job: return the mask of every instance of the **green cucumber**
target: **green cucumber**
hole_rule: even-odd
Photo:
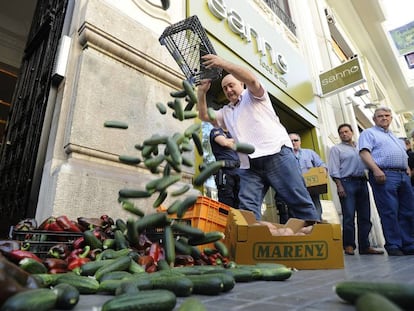
[[[181,152],[189,152],[193,151],[194,147],[193,149],[193,145],[188,142],[181,144],[180,148]]]
[[[126,232],[126,224],[124,220],[119,218],[115,221],[116,228],[122,232]]]
[[[108,264],[103,266],[96,271],[94,275],[96,280],[100,280],[102,276],[106,274],[107,273],[114,271],[125,271],[129,268],[131,260],[132,259],[128,256],[124,256],[117,258],[112,262],[108,263]]]
[[[24,291],[19,292],[12,296],[7,299],[1,307],[0,310],[3,311],[15,310],[24,311],[29,311],[33,310],[40,311],[48,311],[54,309],[57,301],[57,295],[52,289],[44,288],[40,288],[36,289],[32,289]]]
[[[182,164],[188,167],[193,167],[194,165],[193,161],[186,157],[182,155]]]
[[[205,311],[207,310],[203,303],[197,298],[193,297],[189,297],[184,300],[177,310],[178,311]]]
[[[171,291],[165,290],[152,290],[148,291],[140,291],[133,295],[125,294],[117,296],[111,299],[106,301],[102,306],[101,311],[120,311],[135,310],[158,311],[169,311],[173,310],[176,304],[176,296]]]
[[[183,88],[182,90],[174,91],[170,92],[170,96],[176,98],[182,98],[186,97],[187,94],[185,90]]]
[[[189,119],[193,119],[198,117],[198,112],[196,111],[188,111],[184,110],[183,113],[184,118],[185,120]]]
[[[115,128],[124,129],[128,129],[128,124],[124,122],[120,121],[113,120],[109,120],[104,122],[104,127]]]
[[[183,223],[182,223],[174,221],[173,222],[171,225],[171,226],[173,230],[183,234],[186,236],[191,237],[200,238],[204,237],[205,232],[200,229]]]
[[[158,227],[163,227],[170,223],[172,221],[168,218],[166,213],[154,213],[152,214],[148,214],[141,218],[141,219],[137,220],[137,226],[138,232],[142,232],[146,230],[144,229]]]
[[[377,293],[371,292],[367,292],[359,297],[356,301],[355,305],[357,311],[373,311],[371,310],[380,311],[403,311],[396,304],[384,296]]]
[[[152,144],[154,145],[144,145],[142,149],[141,154],[144,159],[146,159],[151,156],[151,154],[157,153],[158,145],[156,144]]]
[[[191,189],[191,186],[188,184],[183,185],[181,188],[180,188],[176,190],[171,192],[172,197],[173,196],[177,196],[181,195],[185,193]]]
[[[346,301],[350,303],[355,304],[356,300],[362,295],[368,292],[373,292],[384,296],[402,308],[406,308],[410,309],[414,304],[414,285],[412,284],[381,282],[355,281],[343,281],[336,284],[334,288],[336,294],[341,298]]]
[[[121,162],[132,165],[136,165],[140,163],[141,161],[141,159],[135,156],[125,155],[119,155],[119,157],[118,157]]]
[[[173,266],[175,261],[175,254],[176,256],[175,250],[175,246],[174,235],[172,229],[170,225],[168,225],[164,227],[164,236],[163,243],[165,255],[165,259],[170,266]]]
[[[199,275],[187,275],[186,277],[190,279],[193,283],[193,294],[208,295],[217,295],[223,292],[224,286],[223,279],[215,274],[203,274]]]
[[[177,199],[177,200],[174,201],[167,209],[167,214],[171,215],[172,214],[176,214],[178,210],[178,209],[182,202],[180,202],[182,201]]]
[[[135,295],[138,294],[139,290],[137,286],[135,285],[134,281],[127,281],[122,283],[116,288],[115,292],[115,296],[119,296],[125,294],[131,295]]]
[[[224,239],[225,236],[223,232],[217,231],[211,231],[213,232],[208,232],[204,234],[204,237],[198,238],[193,237],[188,239],[188,244],[191,245],[195,246],[196,245],[201,245],[211,243],[217,242],[216,241]]]
[[[126,238],[125,234],[128,234],[128,225],[127,228],[125,232],[123,232],[119,230],[115,230],[114,233],[115,245],[115,249],[119,251],[119,250],[128,249],[129,245],[129,243],[127,239]],[[105,252],[109,251],[109,249],[104,251],[103,251],[102,255],[104,255]],[[101,257],[103,258],[105,257]],[[112,258],[114,258],[113,256]]]
[[[229,274],[235,279],[236,283],[239,282],[251,282],[256,280],[255,277],[250,269],[230,268],[225,270],[224,274],[225,273]]]
[[[196,147],[198,153],[201,157],[203,154],[203,148],[201,140],[198,134],[198,133],[193,132],[195,133],[190,134],[193,140],[194,144]]]
[[[226,245],[222,242],[220,241],[216,241],[215,243],[214,241],[214,246],[219,252],[223,257],[227,257],[229,256],[229,252]]]
[[[180,173],[182,171],[181,168],[181,164],[176,163],[172,158],[171,155],[170,155],[166,157],[166,160],[171,167],[178,173]]]
[[[188,209],[193,206],[196,202],[198,198],[198,196],[192,195],[194,196],[189,196],[184,199],[178,207],[177,212],[177,216],[178,218],[182,218]]]
[[[159,194],[159,195],[153,203],[153,207],[156,208],[157,208],[164,202],[168,195],[168,192],[166,190],[162,190]]]
[[[150,278],[154,289],[163,289],[171,291],[178,297],[185,297],[190,296],[193,292],[193,282],[185,276],[181,275],[170,275],[168,276],[161,275]]]
[[[104,280],[100,282],[98,292],[102,292],[114,294],[119,287],[124,283],[128,283],[131,284],[131,282],[140,290],[146,290],[153,289],[152,283],[150,277],[148,277],[146,273],[144,276],[137,278],[132,277],[130,278],[121,279],[115,280],[117,279]]]
[[[110,261],[114,261],[114,259],[107,259],[105,260],[97,260],[88,262],[82,265],[80,269],[80,274],[83,276],[93,276],[99,268],[106,264]]]
[[[181,101],[177,98],[174,101],[174,110],[175,116],[178,120],[183,121],[184,119],[184,112]]]
[[[291,269],[287,267],[280,267],[278,268],[262,268],[260,269],[261,275],[261,279],[265,281],[283,281],[291,277],[292,273]]]
[[[189,137],[194,133],[198,133],[200,131],[201,127],[201,123],[192,123],[184,132],[184,136]]]
[[[210,120],[211,121],[215,121],[216,119],[216,114],[214,109],[210,107],[207,108],[207,113]]]
[[[147,191],[143,190],[131,189],[126,188],[124,189],[119,190],[119,196],[123,198],[147,198],[151,196],[151,193]]]
[[[181,153],[179,149],[178,145],[175,140],[171,137],[170,136],[167,140],[166,144],[167,148],[172,160],[178,165],[180,165],[182,162],[182,158]]]
[[[218,172],[218,170],[225,166],[225,162],[221,160],[222,161],[216,161],[209,164],[195,177],[194,182],[193,182],[195,186],[202,186],[207,179],[214,174]]]
[[[20,260],[18,264],[21,269],[31,274],[43,274],[48,272],[48,270],[44,264],[34,259],[30,258],[22,258],[24,259]]]
[[[255,149],[256,148],[252,145],[247,143],[244,143],[238,142],[234,144],[234,150],[241,153],[248,154],[254,153]]]
[[[175,240],[175,248],[177,253],[183,255],[191,255],[192,251],[192,249],[190,245],[183,239],[180,238]]]
[[[65,283],[73,286],[78,289],[79,293],[82,294],[96,294],[99,288],[99,283],[96,279],[86,276],[78,275],[74,274],[70,275],[66,274],[67,275],[63,275],[57,279],[57,284]]]
[[[154,169],[158,167],[165,159],[165,155],[161,154],[158,154],[160,155],[151,158],[147,158],[144,162],[144,165],[149,169]]]
[[[198,100],[193,88],[193,87],[189,81],[187,80],[183,80],[182,83],[182,85],[189,98],[191,102],[196,103],[197,103]]]
[[[40,274],[32,274],[32,276],[36,281],[39,285],[39,286],[43,288],[47,288],[56,284],[57,280],[62,274],[57,274],[44,273]]]
[[[93,231],[91,230],[87,230],[83,232],[83,234],[84,240],[86,245],[88,245],[92,248],[90,249],[102,249],[102,241],[96,237]]]
[[[168,138],[168,136],[164,135],[154,134],[149,138],[143,141],[143,145],[145,146],[147,145],[152,146],[160,144],[165,144]]]
[[[77,304],[79,300],[80,296],[78,289],[73,286],[69,284],[64,283],[60,283],[53,287],[53,291],[57,294],[57,299],[55,307],[57,309],[69,310],[74,308]]]
[[[139,235],[137,227],[137,224],[135,219],[128,218],[127,221],[127,235],[126,233],[129,243],[132,245],[138,245],[139,241]]]
[[[158,109],[161,114],[166,114],[167,112],[166,106],[162,103],[161,102],[157,102],[156,104],[156,108]]]
[[[106,280],[120,280],[129,278],[133,275],[130,272],[126,271],[112,271],[107,273],[101,277],[100,282],[102,282]]]
[[[168,187],[173,184],[177,182],[181,179],[181,175],[179,174],[175,175],[173,175],[165,176],[160,179],[159,180],[155,187],[156,190],[160,192],[164,191]]]
[[[138,209],[132,202],[126,200],[121,203],[124,210],[129,212],[139,217],[143,217],[145,214],[142,210]]]

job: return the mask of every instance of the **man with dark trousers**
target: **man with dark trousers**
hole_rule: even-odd
[[[380,107],[375,110],[373,119],[375,126],[364,130],[359,137],[359,154],[366,165],[369,169],[369,182],[372,188],[376,205],[381,221],[385,242],[385,248],[389,256],[395,256],[414,255],[414,195],[409,174],[408,157],[405,147],[402,141],[395,136],[389,128],[392,121],[392,113],[390,109],[386,107]]]
[[[239,204],[239,200],[238,196],[240,185],[240,178],[238,174],[240,163],[238,153],[232,149],[234,145],[234,141],[229,132],[215,126],[210,133],[210,144],[214,155],[217,161],[220,160],[225,160],[225,167],[219,170],[215,176],[215,180],[218,192],[218,201],[234,208],[238,208]]]

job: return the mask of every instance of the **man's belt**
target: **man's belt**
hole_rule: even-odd
[[[240,161],[230,160],[224,160],[225,163],[224,168],[239,168],[240,166]]]
[[[382,168],[380,167],[381,170],[386,171],[392,171],[401,172],[405,172],[408,170],[404,168]]]
[[[346,180],[367,180],[366,176],[349,176],[345,177],[341,178],[341,179]]]

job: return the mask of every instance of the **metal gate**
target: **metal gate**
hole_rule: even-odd
[[[7,124],[5,137],[0,152],[0,227],[2,231],[23,218],[34,216],[36,202],[30,202],[30,198],[39,146],[51,83],[51,77],[58,44],[62,31],[68,0],[38,0],[23,58],[20,72],[13,97],[12,104]]]

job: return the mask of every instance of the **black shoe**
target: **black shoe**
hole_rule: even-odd
[[[377,250],[371,247],[368,248],[364,250],[360,250],[359,253],[361,255],[380,255],[384,254],[384,251],[380,250]]]
[[[388,251],[387,249],[388,256],[404,256],[404,254],[401,250],[397,249],[389,249]]]
[[[408,249],[410,250],[405,250],[403,251],[404,255],[414,255],[414,249]]]

